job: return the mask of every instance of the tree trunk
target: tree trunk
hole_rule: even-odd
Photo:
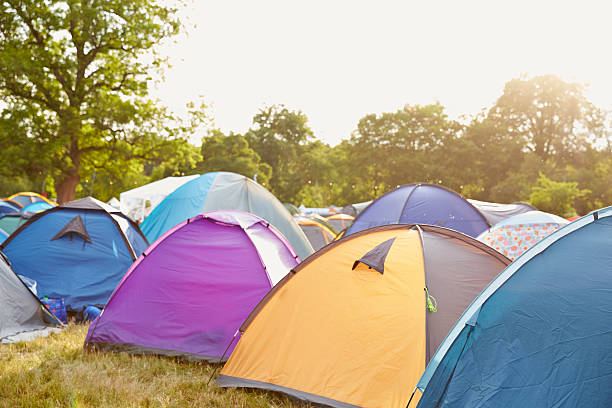
[[[80,178],[78,168],[72,167],[65,172],[63,177],[56,187],[57,198],[60,205],[61,204],[65,203],[75,200],[76,188],[80,181]]]

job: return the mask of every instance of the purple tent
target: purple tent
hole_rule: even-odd
[[[104,310],[90,326],[84,348],[106,351],[121,351],[142,354],[158,354],[213,361],[218,361],[231,341],[233,345],[224,356],[228,358],[236,343],[232,340],[242,322],[270,289],[301,261],[287,241],[272,225],[254,215],[238,211],[212,211],[189,219],[172,228],[147,249],[128,271],[111,296]]]

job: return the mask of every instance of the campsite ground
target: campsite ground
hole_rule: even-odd
[[[214,368],[211,364],[187,362],[169,358],[108,353],[85,353],[82,348],[88,325],[70,325],[65,331],[30,342],[5,345],[0,346],[0,407],[200,407],[281,407],[304,408],[308,406],[290,400],[282,395],[258,391],[249,391],[238,389],[223,389],[206,384]]]

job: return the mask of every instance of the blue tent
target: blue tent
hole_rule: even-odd
[[[391,224],[426,224],[440,226],[455,230],[474,237],[478,235],[489,227],[487,220],[475,207],[458,194],[451,190],[437,185],[418,183],[403,186],[385,194],[374,201],[358,215],[354,222],[347,230],[346,235],[377,226]]]
[[[28,205],[24,207],[21,211],[24,212],[36,213],[41,212],[54,207],[54,206],[44,201],[39,201]]]
[[[610,318],[612,311],[612,206],[589,214],[565,226],[537,243],[499,274],[466,310],[434,355],[418,385],[418,389],[424,392],[417,407],[609,407],[612,403],[612,334]]]
[[[134,222],[117,210],[95,199],[89,197],[62,205],[34,215],[14,232],[0,247],[11,262],[16,273],[36,280],[38,284],[38,295],[53,298],[65,298],[67,310],[80,311],[84,306],[104,304],[131,264],[148,246],[146,239]]]
[[[167,231],[181,222],[201,213],[217,210],[238,210],[251,213],[267,221],[279,230],[287,239],[297,254],[303,259],[315,252],[306,237],[283,204],[271,193],[262,186],[247,177],[229,172],[209,172],[182,185],[164,199],[151,213],[141,225],[142,230],[151,244]]]
[[[4,214],[17,213],[19,212],[19,209],[14,205],[7,201],[0,201],[0,215]]]

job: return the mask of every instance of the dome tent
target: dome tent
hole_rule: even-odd
[[[509,260],[489,247],[463,234],[443,228],[432,226],[387,225],[354,234],[332,243],[302,262],[267,294],[240,328],[242,336],[218,379],[218,385],[258,388],[280,391],[304,400],[335,407],[361,406],[378,407],[405,407],[410,395],[430,356],[465,308],[483,288],[508,264]],[[428,292],[432,312],[425,307]]]
[[[487,220],[475,207],[454,191],[440,186],[423,183],[416,183],[403,186],[389,192],[378,198],[360,213],[348,229],[345,236],[362,230],[380,225],[395,224],[425,224],[441,226],[455,230],[474,237],[489,227]]]
[[[154,241],[174,226],[187,219],[201,213],[217,210],[236,210],[243,211],[256,215],[272,224],[284,235],[301,258],[305,258],[314,252],[306,237],[282,203],[271,193],[262,186],[247,177],[229,172],[212,172],[204,174],[182,185],[164,199],[141,224],[142,231],[150,242]]]
[[[7,214],[10,214],[19,213],[19,210],[16,204],[12,204],[11,202],[2,200],[4,201],[0,201],[0,216]]]
[[[40,202],[45,202],[52,206],[57,206],[57,203],[50,200],[40,194],[32,192],[22,192],[11,195],[6,199],[18,204],[22,208],[23,208],[30,204]]]
[[[104,304],[121,278],[135,259],[147,248],[148,244],[137,225],[130,219],[117,210],[93,198],[90,197],[64,204],[34,215],[22,225],[0,246],[11,261],[16,272],[37,281],[39,295],[54,298],[65,298],[67,311],[80,311],[84,306]]]
[[[177,177],[167,177],[135,188],[124,192],[120,193],[119,207],[121,211],[136,220],[141,221],[165,198],[179,187],[187,182],[199,177],[200,174]]]
[[[314,250],[317,251],[334,240],[336,234],[323,224],[310,217],[304,216],[294,216],[298,224],[308,239]]]
[[[477,237],[478,240],[492,247],[512,260],[514,260],[537,242],[549,235],[556,230],[568,224],[569,221],[556,215],[538,211],[530,211],[513,216],[502,221],[485,231]]]
[[[48,330],[48,328],[62,325],[42,304],[39,299],[35,296],[19,278],[12,269],[4,254],[0,253],[0,342],[4,343],[29,339],[37,336]],[[46,321],[53,322],[48,324]]]
[[[251,214],[235,211],[214,211],[188,219],[173,228],[156,241],[132,266],[109,300],[102,314],[90,327],[85,343],[85,348],[107,351],[126,351],[136,353],[152,353],[218,362],[240,325],[264,295],[298,263],[299,259],[283,236],[267,222]],[[232,353],[230,348],[225,355]]]
[[[430,362],[418,385],[418,389],[424,391],[418,407],[499,407],[504,406],[541,407],[606,407],[612,400],[612,333],[610,329],[610,311],[612,307],[612,288],[610,247],[612,243],[612,206],[594,212],[561,228],[536,244],[505,269],[472,303],[457,322]]]
[[[327,221],[339,232],[349,227],[352,222],[354,221],[354,217],[348,214],[338,213],[327,217]]]
[[[480,211],[491,225],[494,225],[506,219],[526,212],[538,210],[533,206],[524,202],[517,202],[510,204],[504,204],[488,202],[471,199],[466,200]]]

